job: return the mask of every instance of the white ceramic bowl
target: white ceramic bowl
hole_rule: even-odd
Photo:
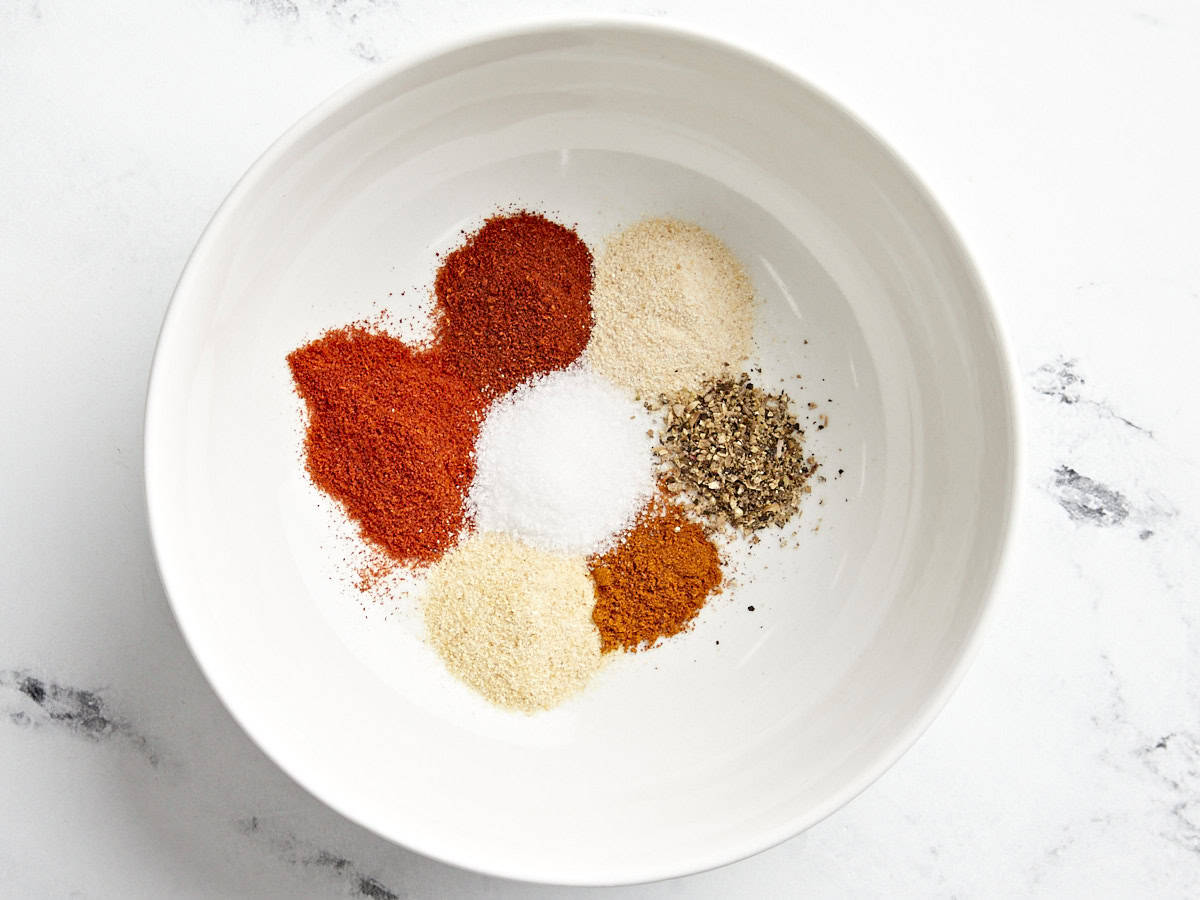
[[[930,721],[961,674],[989,599],[1012,521],[1017,445],[1012,379],[996,321],[962,245],[916,178],[863,125],[796,77],[742,51],[702,37],[642,24],[586,23],[512,31],[378,71],[335,96],[283,136],[237,185],[198,244],[169,309],[154,364],[146,422],[146,480],[152,532],[164,581],[183,632],[217,693],[257,743],[303,786],[349,817],[406,846],[461,866],[514,878],[561,883],[622,883],[680,875],[742,858],[799,832],[853,797],[900,755]],[[517,203],[571,221],[594,247],[607,231],[648,214],[681,216],[717,232],[745,261],[763,301],[756,341],[767,387],[785,379],[801,405],[816,400],[831,424],[808,434],[830,480],[814,492],[789,547],[773,539],[734,554],[739,586],[709,604],[693,631],[650,653],[615,657],[578,699],[534,718],[497,711],[447,675],[405,602],[361,609],[342,560],[354,534],[302,473],[300,411],[283,357],[306,339],[387,305],[396,313],[424,312],[436,258],[491,211]]]

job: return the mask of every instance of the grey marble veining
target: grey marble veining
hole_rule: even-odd
[[[597,10],[579,1],[439,4],[404,0],[18,0],[0,7],[0,335],[5,438],[0,444],[0,597],[0,897],[410,897],[1049,896],[1183,897],[1200,895],[1200,413],[1193,401],[1200,316],[1200,168],[1200,10],[1188,3],[1061,3],[1015,14],[990,4],[937,1],[892,11],[885,7],[600,3],[608,12],[680,17],[791,63],[871,122],[923,176],[962,231],[1009,326],[1019,367],[1026,434],[1026,485],[1013,559],[977,662],[944,713],[904,759],[861,797],[812,830],[754,859],[680,881],[613,891],[564,891],[491,880],[406,852],[344,820],[289,780],[244,735],[213,696],[176,630],[155,572],[141,501],[140,438],[145,382],[158,325],[175,280],[203,224],[238,175],[283,128],[346,80],[388,58],[472,30],[549,12]]]
[[[123,741],[143,754],[151,765],[158,765],[160,759],[145,737],[137,732],[128,721],[113,714],[105,700],[95,691],[66,686],[39,677],[24,670],[0,671],[0,696],[8,701],[7,715],[10,722],[16,726],[36,729],[46,727],[59,728],[79,737],[96,742],[112,740]]]

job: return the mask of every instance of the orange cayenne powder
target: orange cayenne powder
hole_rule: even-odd
[[[679,509],[658,498],[644,510],[635,526],[617,547],[588,561],[597,594],[592,618],[601,635],[602,653],[620,649],[636,652],[687,629],[710,595],[719,591],[723,576],[717,550],[701,526],[685,518]]]

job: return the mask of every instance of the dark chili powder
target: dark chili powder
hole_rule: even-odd
[[[305,445],[308,471],[316,485],[333,497],[359,525],[362,535],[401,563],[419,565],[435,561],[454,543],[464,524],[464,496],[474,476],[473,447],[483,407],[481,395],[452,371],[440,351],[419,351],[390,336],[353,326],[334,330],[289,354],[288,361],[299,395],[306,401],[309,421]]]
[[[592,282],[592,256],[587,246],[573,230],[531,212],[489,217],[482,228],[446,257],[436,276],[435,290],[439,315],[435,339],[452,366],[464,379],[476,386],[490,399],[501,395],[533,375],[567,367],[581,355],[589,339],[592,323],[590,297]]]

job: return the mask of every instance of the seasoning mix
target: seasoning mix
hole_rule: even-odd
[[[287,358],[295,387],[306,406],[305,461],[312,483],[339,502],[370,548],[391,562],[424,573],[423,617],[428,641],[454,676],[500,707],[527,712],[549,709],[580,691],[612,651],[645,651],[690,628],[709,599],[724,589],[720,543],[750,538],[795,516],[817,466],[786,394],[764,392],[739,367],[750,354],[755,302],[751,281],[737,258],[718,238],[698,226],[669,219],[648,219],[609,237],[597,261],[574,230],[534,212],[494,215],[443,259],[434,279],[435,319],[432,342],[415,347],[361,323],[332,330],[295,350]]]

